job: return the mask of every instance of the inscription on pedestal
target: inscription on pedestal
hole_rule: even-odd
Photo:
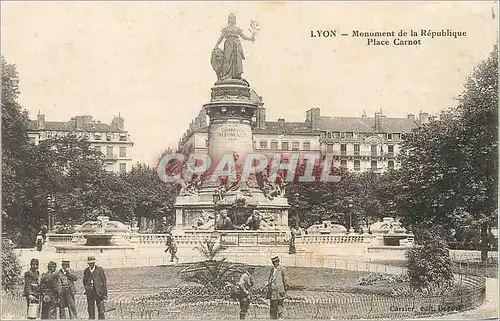
[[[252,152],[252,135],[251,126],[249,125],[237,123],[224,123],[220,124],[212,124],[210,137],[209,148],[211,156],[218,159],[225,154],[230,154],[234,152],[238,153],[240,157],[244,156],[247,153]]]

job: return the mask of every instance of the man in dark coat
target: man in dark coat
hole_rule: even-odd
[[[271,258],[273,266],[268,279],[268,289],[267,293],[266,298],[270,300],[270,319],[281,319],[283,315],[283,307],[284,301],[286,294],[287,285],[284,271],[280,263],[279,257],[277,256]]]
[[[42,312],[41,319],[56,319],[57,315],[57,308],[59,299],[61,292],[61,285],[57,276],[56,270],[57,266],[56,262],[50,261],[48,264],[48,271],[42,275],[40,282],[41,293],[42,307]]]
[[[254,285],[252,275],[256,269],[253,267],[248,267],[246,271],[241,274],[240,279],[238,283],[239,290],[240,312],[240,319],[245,319],[248,312],[249,307],[251,299],[251,292]]]
[[[85,292],[87,299],[89,319],[95,319],[95,307],[97,304],[98,315],[98,319],[105,319],[104,312],[104,303],[103,301],[107,300],[108,291],[107,290],[107,283],[105,274],[103,268],[94,264],[96,261],[94,257],[90,256],[88,258],[88,267],[84,271],[83,280],[83,284],[85,288]]]
[[[24,289],[23,294],[27,301],[27,307],[29,310],[29,303],[39,303],[40,287],[40,282],[39,263],[38,259],[33,258],[30,262],[30,269],[24,273]]]
[[[69,314],[69,319],[77,319],[77,314],[76,310],[75,297],[76,291],[74,282],[78,279],[74,272],[70,268],[70,260],[62,260],[62,268],[58,272],[57,278],[61,284],[62,292],[61,292],[59,308],[60,319],[66,319],[66,307],[68,308]]]

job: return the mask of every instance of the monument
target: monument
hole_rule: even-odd
[[[246,156],[253,152],[252,120],[258,107],[257,102],[251,100],[251,90],[249,82],[242,78],[244,54],[240,39],[254,42],[259,25],[255,20],[250,23],[251,36],[247,36],[236,25],[236,15],[230,14],[228,18],[228,25],[224,28],[212,52],[211,64],[218,78],[211,90],[211,100],[203,106],[209,118],[209,130],[208,153],[212,164],[217,164],[224,158],[232,157],[235,175],[216,180],[210,180],[205,177],[196,177],[190,182],[185,182],[174,206],[176,211],[176,226],[173,231],[173,235],[183,235],[220,237],[221,243],[240,246],[262,244],[285,244],[290,232],[288,225],[288,203],[284,195],[284,184],[277,180],[269,179],[266,171],[253,175],[249,178],[242,177],[242,170]],[[208,172],[212,173],[218,169],[212,165]],[[223,50],[218,47],[224,41]]]

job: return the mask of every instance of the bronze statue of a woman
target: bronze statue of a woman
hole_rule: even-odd
[[[242,60],[245,59],[242,46],[239,38],[252,42],[255,40],[256,22],[252,22],[251,27],[253,28],[251,37],[249,37],[243,34],[242,30],[236,26],[236,16],[231,13],[228,18],[228,26],[222,29],[221,35],[216,44],[212,53],[212,66],[216,72],[218,80],[237,79],[241,79],[241,74],[243,73]],[[219,49],[219,44],[225,39],[223,50]]]

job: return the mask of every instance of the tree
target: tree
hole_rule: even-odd
[[[8,63],[2,55],[1,59],[2,63],[2,200],[3,226],[4,230],[13,233],[17,233],[23,236],[23,231],[18,223],[24,215],[26,203],[26,197],[24,189],[25,171],[25,160],[28,148],[26,131],[28,119],[26,111],[22,110],[18,102],[19,90],[19,78],[15,65]]]
[[[13,292],[15,289],[21,274],[21,266],[19,260],[14,251],[12,245],[5,241],[3,241],[2,248],[2,287],[5,291],[9,292]]]
[[[420,290],[445,289],[452,285],[453,281],[452,261],[450,257],[448,249],[446,247],[446,242],[439,236],[440,231],[433,229],[425,229],[420,233],[419,244],[409,249],[406,253],[408,273],[411,287]]]
[[[169,224],[174,225],[174,210],[173,206],[177,195],[177,185],[162,182],[159,177],[156,170],[144,164],[139,164],[131,169],[131,171],[121,176],[121,178],[127,186],[128,194],[133,198],[133,212],[137,218],[145,217],[151,219],[162,220],[165,216]]]
[[[482,260],[487,259],[488,241],[488,227],[495,219],[494,215],[497,204],[497,186],[496,182],[498,167],[497,155],[498,73],[497,49],[487,59],[479,65],[466,82],[464,93],[460,96],[458,106],[442,113],[441,118],[416,129],[406,136],[402,147],[401,160],[401,179],[400,184],[404,197],[398,202],[407,214],[405,219],[412,224],[429,228],[435,225],[443,225],[448,227],[447,239],[452,236],[452,230],[458,230],[465,226],[480,226],[482,241]]]

